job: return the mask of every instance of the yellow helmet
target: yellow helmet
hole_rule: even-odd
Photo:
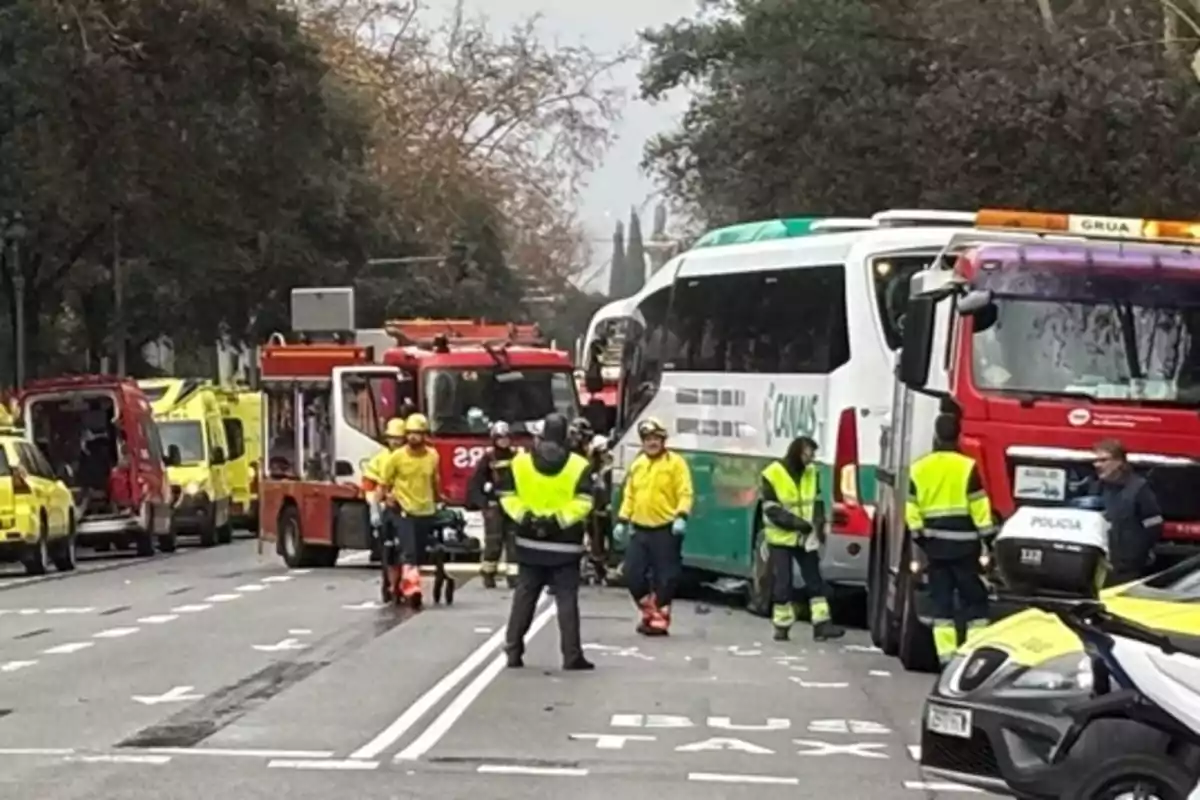
[[[425,415],[418,413],[414,413],[408,417],[404,424],[407,433],[429,433],[429,421]]]
[[[394,439],[403,438],[406,433],[406,427],[405,420],[397,417],[388,420],[385,431],[385,438]]]
[[[652,417],[648,417],[638,424],[637,431],[640,438],[645,438],[651,436],[657,436],[666,439],[668,431],[662,422],[656,418]]]

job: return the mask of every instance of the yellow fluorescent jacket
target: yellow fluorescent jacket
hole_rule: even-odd
[[[662,527],[672,523],[676,518],[691,515],[694,498],[693,485],[689,467],[682,457],[671,451],[666,451],[656,459],[641,453],[631,464],[624,486],[618,519],[643,528]]]

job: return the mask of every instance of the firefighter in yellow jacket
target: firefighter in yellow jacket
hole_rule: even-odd
[[[376,545],[372,552],[371,559],[372,563],[377,563],[382,557],[384,548],[379,540],[383,526],[383,505],[380,501],[379,491],[384,482],[382,477],[387,462],[394,451],[404,445],[406,432],[403,418],[391,418],[385,428],[385,445],[362,468],[361,487],[368,504],[373,541]],[[388,579],[389,587],[399,582],[398,574]]]
[[[819,549],[823,536],[825,517],[815,459],[817,445],[813,439],[802,435],[791,442],[784,458],[771,463],[760,475],[760,492],[762,501],[763,533],[767,546],[772,589],[772,617],[775,641],[787,641],[795,618],[793,591],[793,563],[798,566],[808,595],[814,639],[821,641],[843,637],[846,631],[832,622],[830,608],[830,591],[821,574]]]
[[[642,451],[630,466],[622,494],[622,501],[613,532],[614,541],[625,546],[623,571],[633,598],[641,612],[641,619],[636,631],[647,636],[668,636],[671,618],[671,605],[682,570],[682,542],[692,509],[694,496],[690,470],[684,458],[666,448],[667,430],[658,419],[648,418],[639,424],[638,433],[642,443]]]
[[[979,572],[984,543],[995,533],[992,510],[975,461],[957,450],[960,428],[958,418],[952,414],[941,414],[936,418],[934,449],[911,464],[909,479],[909,494],[906,506],[906,525],[915,542],[921,547],[928,561],[927,577],[934,614],[933,636],[938,659],[943,665],[951,659],[959,645],[955,619],[956,597],[963,609],[968,632],[988,625],[988,594]]]
[[[384,524],[388,537],[398,543],[400,567],[399,597],[414,607],[422,604],[422,592],[420,566],[424,561],[429,540],[435,531],[437,516],[442,497],[439,475],[440,462],[437,451],[428,443],[429,421],[423,414],[414,413],[405,420],[405,444],[389,454],[381,474],[385,504]]]

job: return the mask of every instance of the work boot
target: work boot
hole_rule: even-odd
[[[789,630],[787,627],[779,626],[775,626],[774,631],[773,640],[777,642],[784,642],[789,641]]]
[[[494,572],[489,571],[485,571],[481,573],[482,582],[485,589],[492,589],[496,588],[496,577]]]
[[[506,659],[507,667],[511,669],[522,668],[524,667],[523,657],[522,654],[511,652],[506,653]]]
[[[671,610],[669,606],[664,606],[655,609],[650,621],[651,635],[662,636],[668,636],[671,618]]]
[[[590,671],[595,669],[595,664],[589,661],[584,656],[580,656],[562,665],[564,671]]]
[[[635,602],[641,614],[641,618],[636,630],[639,634],[647,636],[655,635],[651,626],[651,622],[656,610],[656,596],[652,593]]]
[[[825,641],[842,638],[846,633],[845,629],[828,620],[814,625],[813,630],[814,640],[819,641]]]

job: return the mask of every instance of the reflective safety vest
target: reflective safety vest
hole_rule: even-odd
[[[906,525],[915,537],[947,543],[973,544],[983,537],[990,536],[993,531],[992,511],[987,496],[978,477],[976,462],[972,458],[952,450],[936,450],[916,460],[910,467],[909,491],[906,506]]]
[[[587,460],[575,454],[571,454],[562,470],[557,475],[546,475],[538,471],[530,454],[522,451],[511,460],[513,491],[503,492],[500,497],[500,507],[512,521],[520,522],[527,514],[535,518],[554,518],[560,527],[555,536],[535,539],[531,531],[518,529],[514,538],[515,547],[555,554],[583,554],[584,523],[592,508],[593,500],[590,493],[577,495],[576,491],[589,466]]]
[[[799,481],[795,481],[782,461],[775,461],[762,471],[761,476],[775,492],[776,502],[786,510],[811,524],[814,520],[815,505],[818,493],[818,475],[816,467],[811,465],[805,469]],[[764,538],[769,545],[789,547],[798,547],[803,537],[799,532],[778,527],[771,523],[768,517],[764,514]],[[768,504],[764,504],[765,511]]]

